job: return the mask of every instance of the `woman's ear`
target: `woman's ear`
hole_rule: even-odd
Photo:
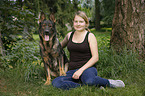
[[[90,27],[89,26],[89,24],[86,24],[86,28]]]

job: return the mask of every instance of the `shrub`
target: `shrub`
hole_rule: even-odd
[[[6,56],[4,57],[2,57],[3,66],[8,70],[10,71],[11,70],[13,74],[11,75],[16,75],[16,77],[20,79],[21,78],[26,81],[31,80],[33,78],[39,78],[41,74],[40,75],[41,71],[42,67],[41,68],[41,63],[39,49],[39,44],[36,42],[31,42],[26,40],[22,40],[18,42],[17,42],[13,48],[12,47],[12,52]]]

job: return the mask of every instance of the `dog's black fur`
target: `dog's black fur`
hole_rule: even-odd
[[[41,16],[39,20],[40,24],[39,22],[39,29],[40,45],[40,52],[44,65],[44,67],[46,71],[46,77],[47,79],[45,84],[49,85],[51,82],[51,78],[50,74],[51,75],[58,77],[57,76],[65,75],[64,68],[64,64],[67,63],[67,58],[65,54],[57,37],[57,32],[55,26],[55,21],[54,14],[51,14],[49,20],[46,20],[45,14],[42,11]]]

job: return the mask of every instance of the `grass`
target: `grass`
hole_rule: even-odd
[[[84,86],[69,90],[63,90],[55,88],[51,85],[47,86],[44,85],[45,79],[45,75],[42,62],[41,61],[39,51],[39,43],[38,41],[39,39],[38,35],[34,35],[36,41],[34,42],[22,41],[17,44],[16,45],[13,49],[12,53],[7,56],[2,58],[1,61],[4,66],[5,64],[5,69],[0,69],[0,96],[144,96],[145,92],[145,84],[144,79],[145,81],[145,74],[144,76],[145,71],[144,62],[142,62],[138,59],[138,55],[132,51],[128,51],[124,50],[122,54],[118,54],[113,51],[114,50],[109,49],[110,33],[110,31],[107,31],[103,29],[105,31],[96,32],[94,29],[90,30],[94,33],[97,39],[98,43],[99,53],[99,57],[100,59],[96,67],[98,71],[98,75],[104,78],[119,79],[123,80],[125,82],[126,86],[125,88],[105,88],[105,90],[102,90],[96,87],[92,86]],[[106,29],[109,30],[111,29]]]

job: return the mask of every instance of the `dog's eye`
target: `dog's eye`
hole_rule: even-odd
[[[52,25],[49,25],[49,27],[52,27]]]
[[[43,26],[46,26],[46,24],[43,24]]]
[[[44,24],[43,23],[42,28],[45,28],[46,24]]]

